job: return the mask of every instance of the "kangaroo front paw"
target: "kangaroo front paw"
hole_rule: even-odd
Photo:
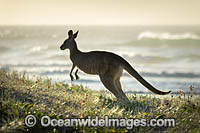
[[[79,78],[79,76],[78,75],[74,75],[76,76],[76,80],[80,79]]]
[[[71,74],[70,77],[72,82],[74,79],[74,78]]]

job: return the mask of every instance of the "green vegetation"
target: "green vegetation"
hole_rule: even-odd
[[[129,131],[138,132],[156,132],[160,131],[167,132],[190,132],[194,133],[200,131],[200,98],[192,94],[194,87],[189,88],[191,93],[186,95],[183,91],[178,95],[172,95],[169,97],[157,98],[152,95],[148,95],[128,94],[131,103],[127,104],[119,104],[116,100],[109,92],[99,91],[93,91],[82,86],[78,86],[73,84],[70,86],[67,84],[62,82],[52,83],[50,79],[39,78],[34,81],[29,79],[29,77],[25,74],[21,74],[17,72],[8,72],[0,69],[0,132],[51,132],[72,131],[89,132],[128,132],[127,128],[111,127],[95,127],[91,128],[87,127],[73,127],[69,128],[49,127],[42,127],[39,122],[34,127],[27,128],[24,123],[25,117],[29,114],[33,114],[36,118],[39,121],[43,115],[47,115],[53,118],[86,118],[89,116],[93,117],[98,116],[103,119],[106,115],[110,118],[144,118],[148,120],[152,119],[167,118],[172,118],[176,119],[176,127],[135,127]]]

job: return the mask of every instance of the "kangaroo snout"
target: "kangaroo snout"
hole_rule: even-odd
[[[62,44],[60,47],[61,50],[65,50],[65,49]]]

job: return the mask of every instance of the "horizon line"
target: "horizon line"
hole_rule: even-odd
[[[1,28],[3,26],[109,26],[109,27],[113,26],[113,27],[117,26],[121,27],[119,26],[200,26],[200,24],[0,24]]]

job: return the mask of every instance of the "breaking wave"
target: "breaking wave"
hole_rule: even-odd
[[[148,31],[144,31],[146,32],[141,32],[137,37],[138,40],[147,39],[152,39],[167,40],[176,40],[189,39],[196,40],[200,40],[200,36],[196,34],[188,32],[184,33],[176,34],[168,33],[170,32],[159,33]]]

